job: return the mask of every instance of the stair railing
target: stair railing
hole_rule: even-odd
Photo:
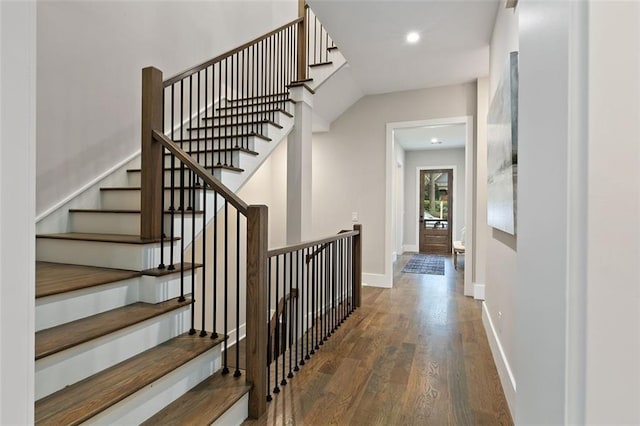
[[[152,131],[152,138],[172,157],[172,162],[178,162],[202,181],[192,208],[176,208],[181,239],[192,238],[190,260],[188,254],[177,250],[175,264],[164,264],[167,254],[161,254],[161,268],[179,269],[181,276],[180,301],[191,297],[190,334],[215,339],[227,336],[223,344],[222,374],[230,373],[230,364],[234,366],[234,377],[241,376],[240,362],[241,308],[245,309],[246,354],[246,381],[253,385],[249,395],[249,415],[258,419],[266,410],[266,404],[299,370],[361,303],[361,225],[355,225],[353,231],[344,231],[331,237],[267,251],[268,231],[268,210],[266,206],[249,206],[221,183],[192,157],[160,131]],[[196,211],[206,204],[214,204],[214,234],[206,239],[206,224],[202,220],[197,228]],[[179,195],[193,191],[180,183],[169,186],[167,191],[178,193],[176,199],[187,200]],[[204,267],[210,259],[214,270],[211,277],[201,268],[200,279],[196,281],[197,260]],[[230,334],[234,336],[235,360],[228,360]],[[161,248],[166,241],[171,248],[176,244],[172,238],[161,238]],[[170,173],[179,172],[180,166],[171,167]],[[219,211],[216,206],[223,202],[224,208]],[[242,308],[241,303],[243,291],[246,295]],[[190,271],[190,277],[187,281],[183,275]],[[199,242],[195,241],[198,234],[202,236]],[[214,249],[208,254],[207,247]]]
[[[235,360],[228,359],[230,337],[238,349],[242,331],[240,320],[242,307],[246,318],[246,380],[253,384],[249,397],[249,415],[255,419],[265,412],[269,386],[267,361],[270,355],[269,316],[278,298],[272,300],[268,281],[270,264],[277,263],[280,254],[267,252],[268,212],[266,206],[249,206],[216,178],[217,169],[237,169],[236,152],[250,149],[249,139],[262,131],[262,126],[271,123],[288,102],[288,88],[296,82],[306,82],[310,67],[315,64],[315,46],[328,46],[329,39],[323,29],[308,32],[309,21],[316,26],[317,21],[303,4],[300,18],[224,54],[182,72],[164,81],[160,70],[150,67],[143,69],[142,88],[142,123],[141,238],[159,242],[159,268],[180,272],[180,300],[191,299],[190,334],[214,338],[224,335],[222,371],[225,375],[234,367],[234,376],[241,376],[239,350],[235,350]],[[288,248],[290,255],[328,243],[334,259],[324,258],[299,269],[320,273],[320,268],[329,268],[337,274],[340,269],[331,262],[340,258],[351,272],[342,271],[341,294],[328,285],[325,277],[315,276],[307,292],[317,292],[318,299],[312,299],[313,310],[293,321],[288,317],[287,324],[310,334],[309,324],[315,326],[330,313],[335,314],[332,327],[359,303],[360,251],[358,229],[340,236],[312,243],[304,248]],[[284,299],[283,309],[291,309],[293,301],[304,300],[297,296]],[[293,334],[285,333],[280,337],[292,342]],[[292,354],[284,346],[279,358]]]
[[[268,285],[266,306],[270,309],[277,302],[274,314],[267,327],[269,335],[269,347],[267,360],[267,401],[272,399],[272,393],[277,394],[305,364],[361,303],[361,225],[355,225],[353,231],[343,231],[337,235],[319,240],[292,245],[268,251]]]

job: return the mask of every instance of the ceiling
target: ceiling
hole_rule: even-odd
[[[424,0],[420,1],[394,0],[307,0],[311,7],[330,34],[349,63],[353,77],[365,95],[465,83],[489,74],[489,44],[500,0]],[[414,46],[406,42],[405,37],[408,31],[417,31],[422,37]]]
[[[394,140],[403,148],[408,151],[431,149],[442,149],[465,148],[465,142],[466,124],[461,124],[426,126],[396,129],[394,131]],[[431,143],[432,139],[436,139],[441,144],[435,144]]]

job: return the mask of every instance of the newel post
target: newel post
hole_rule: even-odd
[[[307,28],[308,28],[306,4],[305,0],[298,0],[298,16],[303,19],[298,25],[298,49],[297,53],[298,59],[298,70],[297,77],[298,81],[306,80],[307,76]]]
[[[267,332],[268,310],[267,302],[268,222],[268,206],[260,205],[258,206],[249,206],[247,214],[247,256],[246,323],[246,380],[253,385],[249,395],[249,418],[258,418],[266,411],[267,383],[266,377],[267,371]]]
[[[141,237],[145,239],[156,239],[161,237],[161,222],[163,215],[163,210],[161,193],[163,166],[163,149],[161,144],[153,140],[152,130],[162,132],[163,96],[163,87],[162,72],[154,67],[147,67],[142,70],[142,113],[141,146]]]
[[[353,290],[355,307],[360,307],[361,305],[362,272],[362,224],[355,224],[353,228],[354,231],[359,231],[359,234],[353,237],[353,249],[352,253],[353,275]]]

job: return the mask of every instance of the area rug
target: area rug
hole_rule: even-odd
[[[444,257],[435,255],[415,254],[409,261],[402,270],[403,273],[425,274],[438,275],[444,275],[445,273]]]

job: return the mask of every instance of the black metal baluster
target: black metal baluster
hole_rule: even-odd
[[[273,360],[273,351],[274,349],[272,344],[273,340],[273,336],[271,334],[271,320],[270,313],[271,301],[272,277],[271,273],[272,267],[272,258],[270,257],[267,262],[267,311],[268,315],[267,328],[267,382],[266,380],[267,388],[267,400],[268,402],[272,400],[270,384],[271,368],[271,364]]]
[[[312,260],[312,272],[311,276],[312,280],[311,287],[311,310],[310,314],[311,318],[311,348],[309,352],[310,355],[316,354],[315,353],[316,331],[316,306],[317,280],[317,263],[315,257]],[[311,253],[313,256],[313,249]]]
[[[335,274],[336,278],[336,289],[337,293],[336,304],[337,308],[336,323],[335,329],[337,330],[344,318],[343,313],[343,304],[342,281],[342,254],[343,256],[342,244],[343,240],[341,239],[337,241],[336,270]]]
[[[236,368],[234,372],[234,377],[238,377],[241,375],[240,368],[240,361],[239,359],[240,349],[239,345],[240,337],[240,219],[241,213],[236,209],[236,349],[235,358]]]
[[[224,302],[224,313],[223,311],[224,319],[224,366],[222,372],[223,375],[229,373],[228,362],[228,264],[229,260],[228,251],[228,202],[225,198],[224,213]]]
[[[336,271],[336,288],[337,294],[336,303],[338,312],[336,318],[336,330],[340,326],[343,319],[343,304],[342,281],[342,273],[343,275],[342,262],[343,249],[342,246],[343,240],[341,239],[336,242],[337,244]]]
[[[309,278],[310,272],[308,258],[309,260],[309,249],[305,248],[303,252],[303,268],[305,269],[305,273],[302,278],[303,279],[302,286],[303,290],[302,301],[302,352],[305,355],[300,357],[300,366],[305,364],[304,360],[309,358]]]
[[[282,349],[280,352],[282,355],[282,379],[280,385],[284,386],[288,383],[285,378],[286,370],[285,364],[286,360],[285,352],[287,347],[286,325],[287,317],[287,284],[287,258],[286,253],[282,255],[283,259],[283,266],[282,295],[283,293],[282,301],[283,299],[282,314],[283,320],[280,327],[278,329],[278,335],[282,337],[281,341],[282,345]]]
[[[288,319],[288,346],[287,346],[289,353],[289,369],[288,378],[292,378],[293,376],[292,368],[293,364],[292,360],[293,356],[292,344],[293,332],[292,330],[294,318],[293,307],[293,264],[292,251],[289,254],[289,288]]]
[[[218,338],[217,327],[217,321],[218,303],[217,299],[218,267],[218,255],[217,251],[218,243],[218,193],[214,191],[213,196],[214,201],[213,214],[213,263],[213,289],[212,287],[213,296],[212,309],[213,307],[212,324],[212,330],[211,339],[215,339]],[[206,228],[206,222],[202,225]]]
[[[214,130],[212,127],[212,157],[214,152],[217,154],[217,166],[221,166],[221,150],[220,152],[222,137],[222,131],[220,127],[218,127],[218,133],[217,138]],[[219,71],[218,74],[218,102],[221,103],[222,99],[222,62],[220,62],[218,66]],[[217,121],[220,126],[222,123],[222,119],[218,119]],[[218,140],[217,146],[216,148],[214,141]],[[226,98],[224,98],[226,102],[230,101]],[[215,97],[213,101],[215,103]]]
[[[274,324],[271,328],[273,331],[274,337],[274,355],[273,359],[275,368],[274,377],[274,383],[275,385],[273,391],[276,394],[280,392],[280,388],[278,386],[278,358],[280,354],[280,338],[279,315],[278,311],[279,299],[279,256],[276,256],[275,287],[275,311],[273,316],[272,316]]]
[[[165,233],[165,196],[164,192],[165,182],[165,176],[164,171],[161,175],[161,188],[160,192],[161,200],[161,209],[160,213],[161,217],[160,224],[161,228],[160,233],[160,262],[157,269],[165,269],[166,266],[164,262],[164,248],[166,236]],[[166,108],[165,89],[163,89],[162,100],[163,105],[162,124],[162,130],[164,135],[165,129],[165,119],[164,108]],[[162,167],[165,168],[165,150],[163,147],[162,152]]]
[[[174,259],[174,246],[173,242],[175,234],[175,220],[175,175],[175,157],[172,153],[171,157],[170,178],[170,204],[169,208],[170,214],[170,235],[169,239],[170,247],[170,258],[168,270],[175,270]],[[171,130],[172,140],[175,140],[175,84],[171,84]],[[180,302],[184,301],[184,284],[181,280]],[[166,188],[162,188],[163,193]]]
[[[301,275],[300,264],[300,260],[301,250],[297,250],[296,253],[296,289],[297,293],[295,305],[295,339],[294,337],[295,345],[295,365],[293,370],[296,372],[299,371],[298,363],[299,357],[298,359],[299,337],[298,330],[299,326],[299,322],[301,321],[299,309],[301,301],[301,290],[300,279]]]

